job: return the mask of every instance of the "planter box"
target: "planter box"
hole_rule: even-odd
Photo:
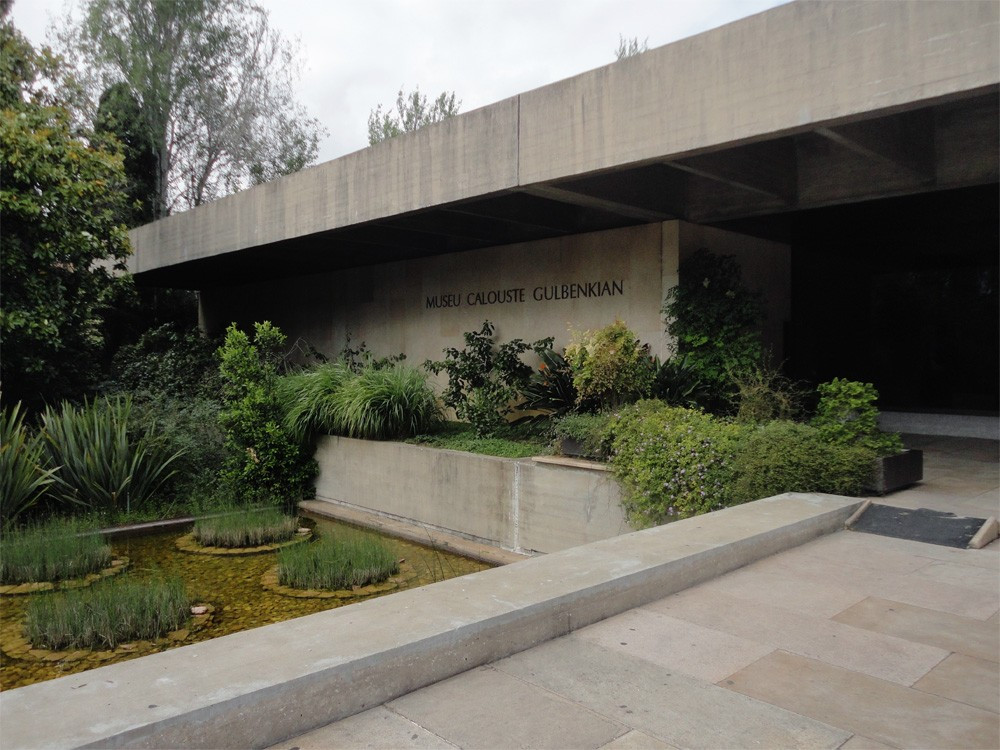
[[[595,457],[587,450],[583,442],[577,439],[563,436],[559,439],[559,451],[562,455],[567,456],[590,459]]]
[[[921,450],[910,449],[897,454],[876,459],[872,485],[869,489],[880,495],[884,495],[915,483],[923,479],[923,455]]]

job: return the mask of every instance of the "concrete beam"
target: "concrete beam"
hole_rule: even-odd
[[[930,111],[926,110],[879,119],[836,126],[816,128],[817,133],[867,158],[874,159],[911,173],[923,183],[932,183],[935,177],[934,118]]]

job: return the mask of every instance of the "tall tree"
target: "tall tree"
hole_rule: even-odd
[[[92,98],[114,84],[125,83],[139,100],[156,156],[156,216],[203,203],[258,182],[297,170],[315,160],[322,129],[295,99],[293,87],[298,75],[296,50],[270,27],[268,13],[252,0],[85,0],[81,23],[63,30],[62,45],[75,62],[81,77],[90,71],[87,81]]]
[[[34,406],[63,397],[81,395],[95,380],[102,339],[101,315],[117,283],[112,273],[121,269],[129,250],[125,227],[119,222],[123,209],[123,170],[120,152],[103,149],[90,133],[74,130],[70,113],[58,100],[49,82],[60,79],[59,61],[45,47],[37,53],[6,17],[0,23],[0,172],[0,212],[3,218],[3,246],[0,255],[0,336],[3,340],[0,361],[0,392],[5,403],[23,400]]]
[[[381,103],[370,112],[368,120],[369,146],[407,132],[411,132],[430,124],[440,121],[458,114],[462,102],[456,99],[455,93],[442,92],[430,105],[426,96],[420,93],[418,87],[406,95],[401,88],[397,95],[396,112],[384,111]]]
[[[638,55],[648,51],[648,38],[639,43],[638,37],[632,37],[628,39],[619,34],[619,43],[615,52],[616,60],[620,60]]]
[[[116,83],[105,90],[100,98],[94,126],[96,132],[113,136],[121,145],[127,182],[128,205],[124,219],[130,228],[153,221],[157,187],[157,161],[153,139],[138,99],[125,83]]]

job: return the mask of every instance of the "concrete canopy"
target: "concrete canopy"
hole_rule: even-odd
[[[835,2],[795,2],[488,106],[131,231],[134,254],[129,266],[140,284],[197,289],[334,270],[673,219],[708,223],[997,182],[1000,109],[1000,5],[990,0],[947,0],[871,2],[847,0]]]

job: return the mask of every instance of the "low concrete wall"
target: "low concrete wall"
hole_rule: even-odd
[[[398,443],[377,442],[327,436],[320,439],[315,455],[320,470],[316,485],[316,500],[338,501],[389,516],[405,518],[478,541],[518,552],[552,552],[607,538],[631,531],[622,511],[620,487],[611,475],[598,468],[583,468],[540,463],[530,459],[506,459]]]
[[[688,587],[838,529],[859,505],[859,500],[825,495],[787,494],[347,606],[0,693],[0,721],[3,750],[51,750],[71,748],[264,748],[464,671],[501,658]]]

